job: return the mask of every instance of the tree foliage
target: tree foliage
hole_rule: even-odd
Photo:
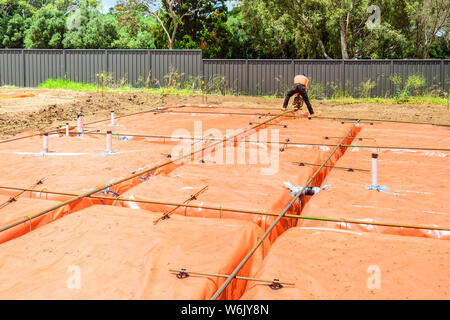
[[[450,1],[444,0],[233,0],[234,8],[230,10],[229,1],[221,0],[118,0],[117,5],[107,13],[100,12],[100,0],[0,0],[0,48],[99,48],[142,49],[156,48],[165,49],[202,49],[204,58],[281,58],[322,59],[450,58]],[[374,12],[380,13],[377,23],[373,23]]]
[[[64,36],[63,44],[64,48],[79,49],[107,49],[113,47],[113,42],[119,38],[116,21],[113,15],[101,15],[97,10],[91,10],[86,7],[82,7],[74,12],[72,14],[67,21],[71,23],[66,23],[67,30]]]

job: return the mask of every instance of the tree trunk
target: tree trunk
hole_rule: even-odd
[[[346,40],[345,25],[343,21],[341,19],[339,23],[340,27],[340,33],[341,51],[342,59],[347,59],[349,58],[348,53]]]

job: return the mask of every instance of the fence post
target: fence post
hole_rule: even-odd
[[[150,88],[153,88],[153,80],[152,82],[153,76],[152,63],[151,54],[151,50],[147,50],[148,57],[149,69],[150,75],[149,79],[150,83],[149,84]],[[202,62],[203,64],[203,61]]]
[[[247,95],[250,95],[250,78],[249,65],[249,61],[250,60],[246,59],[246,68],[247,80],[246,89]]]
[[[394,97],[395,95],[394,89],[394,85],[392,81],[390,80],[391,78],[394,74],[394,61],[395,60],[391,59],[390,64],[390,73],[389,77],[390,85],[391,94],[390,92],[391,97]]]
[[[22,75],[22,87],[25,87],[26,76],[26,72],[25,57],[25,51],[26,50],[22,49],[22,66],[23,70]]]
[[[342,94],[346,93],[345,92],[345,79],[346,81],[345,74],[345,59],[342,59],[342,64],[341,81],[341,86]]]
[[[104,52],[105,54],[106,66],[106,70],[101,70],[100,74],[101,73],[105,73],[105,71],[109,73],[110,72],[109,67],[108,51],[108,50],[107,48]]]
[[[66,51],[67,50],[63,49],[63,69],[64,79],[65,81],[67,77],[67,73],[66,58]]]
[[[444,63],[444,59],[441,59],[441,68],[440,72],[441,76],[441,84],[443,92],[447,91],[446,90],[445,85],[445,72]]]

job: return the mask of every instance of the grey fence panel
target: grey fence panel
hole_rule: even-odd
[[[7,85],[21,86],[25,86],[24,72],[23,65],[24,67],[23,60],[22,50],[0,50],[0,86]]]
[[[422,75],[426,78],[427,82],[427,88],[432,89],[437,89],[442,88],[441,65],[441,60],[394,60],[393,65],[393,74],[397,74],[401,76],[404,84],[409,76],[416,74]]]
[[[96,83],[96,75],[107,71],[106,50],[66,50],[65,56],[66,66],[66,70],[67,78],[72,81],[79,82],[85,82]]]
[[[296,74],[305,73],[311,82],[309,91],[315,90],[313,91],[318,97],[331,96],[335,90],[342,89],[341,86],[342,76],[344,73],[342,61],[334,60],[331,61],[327,60],[294,60],[295,64],[294,73],[291,78],[291,82],[292,84],[293,78]]]
[[[153,84],[157,86],[165,84],[165,76],[172,72],[181,76],[182,82],[190,77],[200,77],[202,74],[202,54],[201,50],[150,50],[151,68],[151,75]]]
[[[283,95],[291,87],[294,75],[305,72],[311,81],[310,92],[314,92],[316,97],[328,97],[340,90],[358,97],[362,91],[362,83],[370,80],[376,84],[370,91],[370,96],[393,96],[394,87],[390,77],[395,74],[401,75],[403,83],[413,74],[421,74],[427,79],[427,90],[440,90],[448,91],[450,86],[450,60],[227,60],[221,59],[203,60],[201,50],[40,50],[0,49],[0,85],[11,85],[29,87],[36,87],[49,78],[65,78],[73,81],[96,83],[96,74],[108,72],[116,83],[124,80],[134,86],[149,85],[149,79],[154,87],[165,85],[168,73],[175,72],[173,79],[177,82],[195,78],[199,81],[202,77],[207,83],[208,88],[223,87],[235,93],[265,95]]]
[[[27,87],[37,87],[41,83],[51,78],[60,78],[64,77],[64,50],[24,50],[24,59],[26,68],[25,85]]]
[[[443,90],[448,93],[450,93],[450,60],[444,60],[442,63],[443,74],[442,76],[443,86]]]
[[[292,67],[292,60],[248,60],[249,78],[249,94],[264,95],[284,94],[289,88],[293,78]]]
[[[151,77],[150,70],[151,70],[150,63],[150,50],[110,50],[107,52],[108,58],[108,72],[111,72],[114,80],[120,83],[127,82],[134,86],[143,86],[148,82],[150,86]]]
[[[349,60],[344,62],[345,68],[344,74],[345,84],[345,89],[350,95],[358,97],[364,94],[371,96],[390,96],[392,91],[390,78],[391,70],[391,62],[386,60]],[[367,84],[369,80],[374,84],[373,89],[369,90],[366,88],[365,93],[363,91],[363,82]]]
[[[234,93],[248,93],[248,69],[247,60],[226,60],[222,59],[220,60],[204,60],[203,71],[204,80],[207,87],[215,89],[216,86],[224,85],[226,86],[223,90],[229,89]],[[222,80],[221,77],[225,78],[225,84]]]

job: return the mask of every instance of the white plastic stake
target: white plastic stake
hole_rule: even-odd
[[[115,126],[116,125],[115,120],[115,116],[114,111],[111,111],[111,126]]]
[[[48,133],[44,133],[43,136],[43,153],[48,153],[49,150],[48,145]]]
[[[78,132],[82,133],[84,130],[83,125],[84,127],[84,118],[82,114],[78,114],[77,123],[77,128]]]
[[[372,154],[372,186],[378,186],[378,166],[377,164],[378,154],[374,154],[376,153]]]
[[[106,152],[108,153],[112,153],[112,131],[107,131],[106,140]]]
[[[66,131],[66,136],[69,136],[69,123],[66,123],[65,129]]]

